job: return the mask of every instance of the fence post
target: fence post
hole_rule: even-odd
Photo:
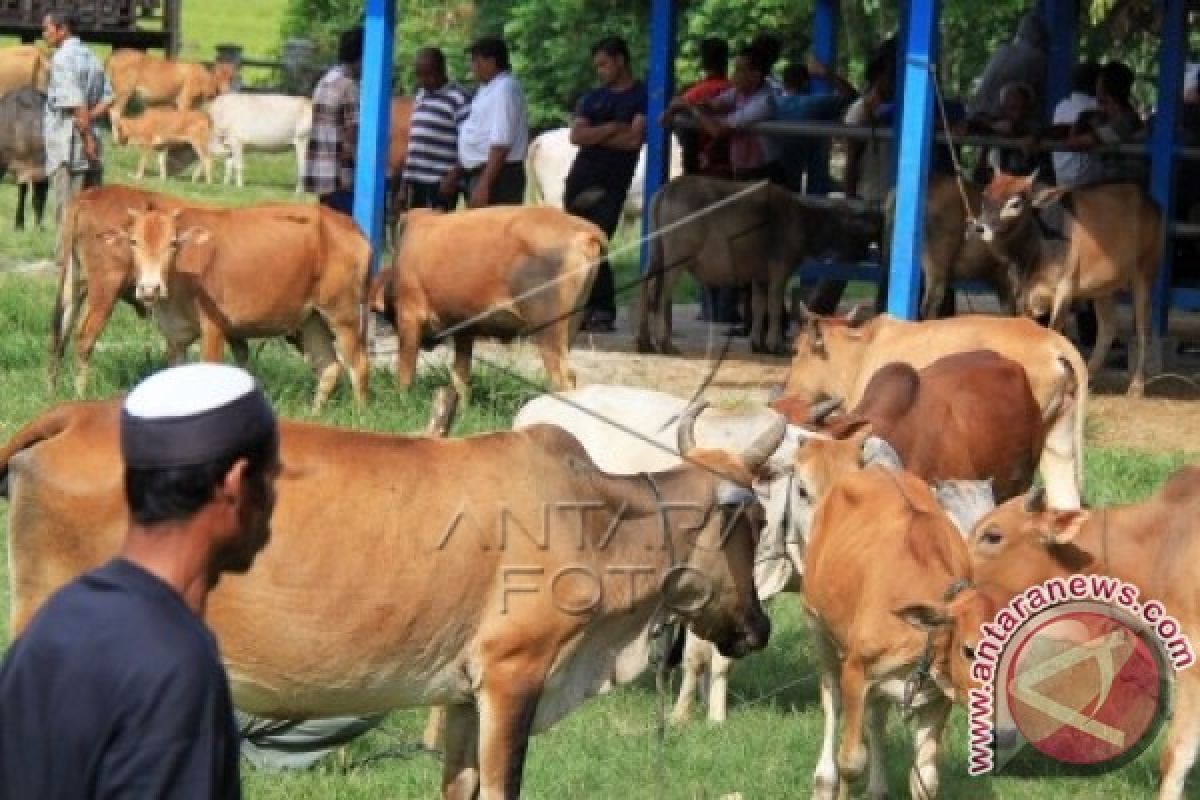
[[[312,67],[316,48],[314,42],[308,39],[292,38],[285,41],[283,48],[282,60],[284,77],[284,87],[287,94],[306,95],[311,92]]]

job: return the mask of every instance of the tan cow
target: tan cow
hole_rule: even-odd
[[[146,162],[151,152],[158,152],[159,179],[165,181],[167,176],[167,151],[171,145],[184,144],[190,145],[198,160],[192,175],[192,183],[197,182],[202,167],[208,184],[212,183],[211,159],[209,149],[213,134],[212,121],[207,112],[195,110],[181,111],[149,108],[137,117],[118,117],[114,124],[114,141],[119,144],[127,144],[140,150],[140,158],[134,180],[141,181],[144,177]]]
[[[48,57],[42,49],[33,45],[19,45],[12,47],[0,49],[0,96],[18,88],[33,87],[44,93],[47,87],[50,66]]]
[[[371,245],[349,217],[320,205],[275,204],[233,209],[130,210],[128,227],[104,235],[107,242],[132,250],[136,299],[150,306],[167,343],[167,358],[173,363],[181,359],[191,343],[201,338],[201,356],[208,361],[220,361],[228,338],[255,338],[299,333],[318,380],[313,409],[320,410],[337,382],[340,362],[349,375],[357,403],[365,405],[368,367],[361,333]]]
[[[754,474],[784,434],[780,424],[741,454],[684,447],[687,463],[667,471],[624,477],[601,473],[572,436],[552,425],[443,441],[281,422],[281,475],[269,543],[246,575],[224,578],[209,597],[206,620],[216,635],[238,709],[261,716],[296,719],[372,714],[402,707],[449,705],[441,795],[457,799],[519,797],[529,735],[548,728],[590,697],[636,678],[648,666],[651,631],[668,614],[677,614],[729,656],[741,656],[766,645],[770,627],[753,587],[753,554],[761,510],[748,490]],[[51,592],[116,554],[127,524],[118,441],[118,402],[59,405],[25,427],[0,452],[0,485],[7,487],[13,633],[18,635]],[[679,430],[690,433],[697,408]]]
[[[114,101],[110,114],[115,128],[118,119],[124,115],[126,106],[135,93],[145,106],[173,105],[177,110],[189,110],[231,89],[234,76],[233,64],[219,62],[211,70],[202,64],[169,60],[139,50],[119,49],[112,52],[105,64],[105,71],[113,87]]]
[[[1083,439],[1088,388],[1086,369],[1077,350],[1066,338],[1029,320],[967,314],[951,319],[909,322],[884,315],[863,323],[856,313],[846,318],[822,317],[806,314],[794,343],[795,353],[783,393],[811,402],[835,396],[852,408],[862,399],[867,383],[880,368],[892,362],[906,363],[919,369],[948,354],[981,349],[989,349],[1022,365],[1046,424],[1046,438],[1038,468],[1055,504],[1064,508],[1079,508],[1083,482]]]
[[[814,798],[844,797],[869,767],[868,796],[887,797],[885,730],[888,700],[911,707],[916,716],[915,762],[909,775],[909,791],[913,798],[934,798],[938,787],[937,752],[952,700],[963,701],[970,685],[968,653],[979,635],[979,625],[991,617],[991,602],[971,585],[971,564],[961,535],[939,507],[928,485],[909,473],[873,467],[840,478],[816,507],[804,560],[804,598],[821,662],[821,700],[825,715],[824,741],[814,777]],[[835,751],[835,736],[840,722],[840,740]]]
[[[469,399],[469,379],[473,341],[479,335],[507,340],[526,335],[537,345],[550,380],[555,389],[574,388],[574,376],[566,362],[567,352],[582,323],[582,310],[608,243],[603,231],[592,223],[562,211],[547,207],[498,206],[449,214],[418,208],[403,216],[403,232],[391,269],[378,275],[371,295],[375,310],[385,310],[389,291],[394,293],[394,309],[398,343],[396,377],[400,387],[410,386],[414,376],[419,348],[432,336],[453,337],[455,354],[452,377],[456,391],[465,402]]]
[[[1051,189],[1035,193],[1035,176],[1021,177],[997,172],[984,194],[976,235],[998,254],[1014,263],[1022,278],[1020,311],[1031,317],[1048,317],[1051,328],[1062,330],[1073,299],[1092,299],[1097,317],[1097,341],[1087,364],[1092,375],[1102,368],[1117,329],[1116,296],[1118,291],[1131,290],[1137,354],[1130,350],[1128,395],[1141,396],[1144,390],[1144,361],[1149,334],[1151,296],[1163,247],[1164,225],[1159,207],[1143,188],[1133,183],[1106,184],[1067,189]],[[1040,209],[1056,201],[1064,205],[1060,240],[1040,217]]]
[[[1175,674],[1173,710],[1160,760],[1159,800],[1182,800],[1186,781],[1200,746],[1200,671],[1190,664],[1200,643],[1200,529],[1200,468],[1188,467],[1174,474],[1151,499],[1137,504],[1092,510],[1052,510],[1040,493],[1013,499],[976,523],[968,544],[977,580],[1004,591],[1004,601],[1049,579],[1084,573],[1111,576],[1138,587],[1140,605],[1156,599],[1179,624],[1179,631],[1190,644],[1190,658],[1178,639],[1168,646],[1168,656],[1179,669]]]

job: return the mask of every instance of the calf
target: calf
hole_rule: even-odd
[[[1094,303],[1098,327],[1096,343],[1087,365],[1092,375],[1102,367],[1116,333],[1116,293],[1122,290],[1131,289],[1137,350],[1129,359],[1129,396],[1140,396],[1144,390],[1144,362],[1150,322],[1150,302],[1162,249],[1164,227],[1159,207],[1140,186],[1133,184],[1105,184],[1069,189],[1035,191],[1035,176],[1011,176],[998,171],[984,193],[982,211],[974,233],[1021,275],[1020,311],[1028,316],[1049,318],[1050,327],[1061,331],[1073,299],[1091,299]],[[1056,200],[1064,203],[1062,231],[1053,231],[1039,215],[1039,210]]]
[[[119,144],[127,143],[141,150],[137,171],[133,178],[139,181],[143,179],[147,160],[151,151],[158,151],[159,179],[166,181],[167,148],[175,144],[189,144],[199,160],[193,171],[192,182],[197,182],[202,167],[208,184],[212,184],[211,165],[209,148],[212,137],[212,121],[206,112],[190,110],[185,111],[154,109],[148,109],[136,118],[119,117],[116,121],[114,139]]]
[[[814,798],[845,797],[869,766],[868,795],[879,798],[888,794],[884,746],[887,700],[905,705],[916,713],[915,762],[910,772],[909,789],[913,798],[933,798],[938,784],[936,757],[952,700],[964,700],[969,686],[969,658],[981,624],[991,617],[991,602],[972,585],[970,564],[964,540],[939,507],[927,483],[908,473],[874,467],[846,475],[835,483],[816,507],[804,560],[804,605],[815,635],[821,663],[821,699],[825,717],[824,740],[814,778]],[[840,742],[835,751],[835,734],[840,723]]]
[[[361,335],[370,245],[349,217],[322,206],[277,204],[234,209],[178,208],[174,210],[131,211],[128,227],[105,234],[106,242],[131,249],[137,299],[153,308],[157,322],[167,341],[167,360],[177,362],[198,337],[204,360],[220,361],[227,339],[299,334],[318,380],[313,409],[319,411],[337,383],[340,363],[348,372],[358,404],[366,403],[367,363]]]
[[[226,155],[224,181],[228,186],[235,177],[238,188],[244,186],[244,151],[249,150],[279,152],[294,149],[297,167],[297,181],[295,191],[300,194],[303,187],[302,176],[306,150],[312,129],[312,104],[309,98],[275,94],[255,94],[227,93],[216,98],[209,107],[214,142]]]
[[[403,217],[403,232],[390,272],[379,274],[371,293],[375,309],[386,310],[389,291],[394,293],[393,304],[398,341],[396,377],[399,385],[407,388],[413,380],[420,345],[434,343],[429,337],[440,334],[453,337],[455,355],[452,376],[455,389],[465,403],[469,398],[469,377],[473,342],[478,335],[506,340],[528,335],[538,347],[551,383],[557,389],[573,388],[574,376],[566,364],[567,350],[582,324],[582,309],[608,243],[602,229],[587,221],[553,208],[501,206],[446,214],[426,209],[411,210]]]
[[[32,86],[9,91],[0,98],[0,177],[12,170],[18,189],[14,226],[17,231],[25,228],[25,206],[29,186],[33,188],[33,209],[37,226],[42,227],[45,205],[48,192],[48,179],[45,171],[46,155],[43,128],[47,96]]]
[[[1109,575],[1138,587],[1141,606],[1156,599],[1177,622],[1190,647],[1182,647],[1176,639],[1167,652],[1176,667],[1173,710],[1161,756],[1159,800],[1182,800],[1186,780],[1200,746],[1200,671],[1191,667],[1200,638],[1200,586],[1195,579],[1200,565],[1200,468],[1190,466],[1174,474],[1153,497],[1142,503],[1103,509],[1062,511],[1047,507],[1045,496],[1039,492],[1008,501],[976,524],[968,542],[976,580],[1003,591],[1003,603],[1027,589],[1052,578],[1084,573]]]

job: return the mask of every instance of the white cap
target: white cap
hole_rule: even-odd
[[[147,419],[159,419],[192,416],[224,406],[241,397],[254,391],[257,387],[254,378],[243,369],[219,363],[195,363],[168,368],[145,378],[127,395],[123,409],[132,416]]]

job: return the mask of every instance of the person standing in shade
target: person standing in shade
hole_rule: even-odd
[[[445,56],[437,47],[427,47],[418,51],[415,58],[414,71],[418,88],[410,124],[409,145],[402,177],[407,208],[431,208],[446,211],[453,209],[458,193],[457,180],[453,174],[457,161],[459,128],[467,112],[469,101],[464,89],[448,79]]]
[[[113,102],[113,91],[102,64],[75,34],[75,17],[71,12],[51,11],[43,19],[43,37],[54,51],[50,63],[44,126],[46,153],[46,174],[52,179],[56,200],[56,220],[61,228],[64,210],[73,197],[85,188],[101,185],[103,174],[101,147],[94,121],[107,113]]]
[[[644,85],[633,78],[630,67],[630,54],[626,42],[618,37],[606,37],[592,46],[592,63],[601,85],[585,94],[578,104],[570,133],[571,142],[579,148],[565,181],[564,204],[565,209],[596,224],[611,238],[618,224],[645,136],[647,95]],[[601,264],[588,301],[584,330],[613,331],[616,319],[615,288],[611,266],[606,258]]]
[[[529,142],[526,101],[519,83],[512,74],[507,45],[500,37],[483,37],[468,48],[472,70],[480,85],[473,98],[467,115],[459,131],[458,144],[458,166],[446,180],[453,186],[465,178],[469,207],[479,208],[491,205],[519,205],[523,203],[526,183],[524,161]]]
[[[0,667],[0,798],[7,800],[76,800],[80,798],[240,798],[239,744],[228,682],[215,639],[203,622],[207,599],[223,574],[246,573],[268,541],[280,460],[276,416],[252,376],[234,366],[196,363],[164,370],[142,381],[124,400],[118,424],[129,524],[118,556],[72,581],[49,598],[12,645]]]
[[[364,34],[362,28],[355,28],[341,33],[338,48],[338,64],[327,71],[318,82],[313,92],[313,117],[312,132],[307,148],[304,169],[304,186],[306,191],[316,194],[322,204],[347,214],[352,213],[359,118],[359,81],[361,73]]]

